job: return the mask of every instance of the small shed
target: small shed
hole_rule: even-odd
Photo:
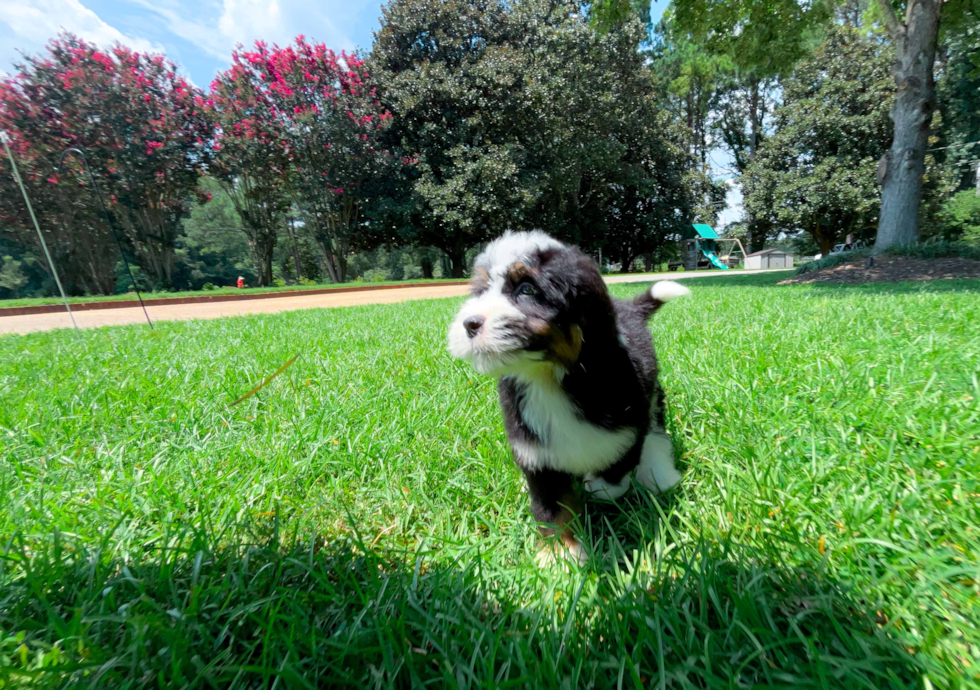
[[[772,248],[752,253],[746,256],[745,261],[745,269],[793,268],[793,257],[790,253],[778,248]]]

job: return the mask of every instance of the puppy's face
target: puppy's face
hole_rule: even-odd
[[[599,273],[591,259],[576,249],[568,247],[540,232],[508,233],[493,242],[476,260],[471,286],[472,297],[463,305],[449,331],[449,351],[454,356],[471,362],[478,372],[495,376],[523,373],[557,367],[568,368],[577,361],[582,345],[584,308],[593,297],[609,300]]]

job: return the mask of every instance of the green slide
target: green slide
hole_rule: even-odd
[[[701,249],[702,253],[706,256],[713,265],[718,268],[724,270],[728,270],[729,266],[720,260],[720,258],[713,252],[709,250]]]

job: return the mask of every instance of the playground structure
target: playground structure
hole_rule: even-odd
[[[745,260],[746,253],[740,241],[736,238],[722,238],[707,224],[692,224],[690,229],[680,241],[681,249],[681,262],[672,268],[683,266],[684,270],[692,271],[715,268],[725,270],[736,267]]]

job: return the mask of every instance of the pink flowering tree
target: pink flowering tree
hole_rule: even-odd
[[[284,227],[290,204],[288,158],[283,141],[283,124],[259,74],[246,66],[236,52],[231,68],[223,72],[212,82],[209,97],[201,102],[218,126],[212,172],[230,198],[241,220],[255,262],[259,286],[271,285],[273,277],[273,256],[280,232]]]
[[[198,103],[199,92],[176,73],[175,66],[160,55],[140,54],[120,44],[106,52],[66,32],[50,42],[44,55],[27,57],[15,76],[0,83],[0,125],[12,135],[17,153],[22,159],[39,200],[58,197],[59,216],[50,221],[66,227],[49,232],[67,232],[65,262],[91,261],[85,246],[92,246],[113,268],[112,286],[105,274],[84,288],[96,293],[113,290],[115,253],[108,250],[107,229],[100,225],[98,203],[82,172],[79,159],[68,159],[66,172],[53,172],[62,151],[70,146],[83,150],[113,214],[145,273],[159,286],[170,285],[175,264],[175,242],[204,168],[208,161],[213,130]],[[43,179],[52,189],[37,190],[38,181]]]
[[[363,62],[357,55],[334,52],[321,43],[311,43],[300,35],[291,46],[269,48],[259,41],[253,50],[233,53],[233,68],[251,84],[252,101],[262,108],[263,132],[270,132],[269,143],[277,147],[275,158],[289,180],[289,187],[321,249],[331,281],[345,281],[349,253],[369,245],[372,240],[371,224],[366,221],[365,209],[381,191],[389,174],[402,163],[381,147],[380,139],[392,116],[381,105]],[[255,111],[250,110],[235,124],[239,137],[256,139]]]

